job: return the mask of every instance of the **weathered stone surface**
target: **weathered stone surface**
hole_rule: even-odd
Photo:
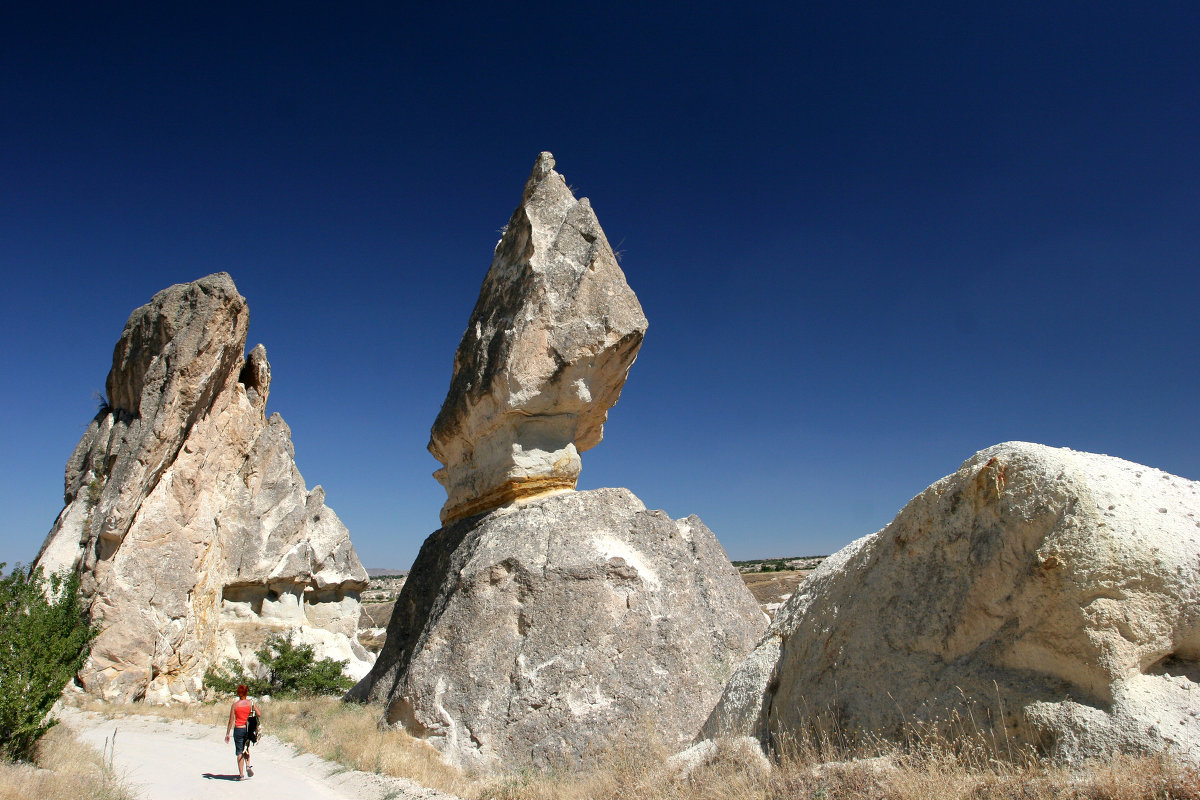
[[[433,427],[428,450],[445,466],[434,473],[449,496],[441,514],[443,525],[518,499],[575,487],[580,468],[579,453],[600,443],[608,409],[615,404],[648,325],[586,198],[577,200],[556,171],[551,154],[541,153],[525,187],[522,200],[505,229],[455,357],[451,387]]]
[[[65,506],[43,546],[37,562],[49,570],[80,569],[91,615],[103,629],[79,678],[87,690],[111,700],[145,699],[161,702],[199,697],[204,670],[228,656],[251,662],[254,649],[272,632],[288,633],[315,645],[318,655],[350,660],[348,670],[358,678],[370,667],[371,656],[357,644],[358,592],[369,583],[346,530],[325,501],[321,487],[308,491],[295,465],[290,431],[279,415],[265,416],[271,369],[261,344],[243,360],[248,311],[229,276],[223,273],[168,288],[133,313],[118,344],[108,381],[109,403],[94,420],[67,464]]]
[[[711,531],[695,516],[673,522],[663,511],[650,511],[626,489],[603,489],[554,495],[448,525],[428,537],[399,596],[376,667],[350,694],[386,704],[385,720],[433,743],[451,763],[482,770],[562,763],[621,740],[640,744],[651,732],[677,744],[691,739],[715,702],[727,677],[764,630],[767,621]]]
[[[1111,457],[1009,442],[981,452],[912,500],[884,530],[854,542],[815,571],[777,616],[759,646],[730,681],[702,736],[749,734],[765,742],[828,714],[846,728],[899,736],[907,723],[937,719],[957,709],[983,727],[998,721],[997,741],[1037,746],[1072,757],[1117,751],[1169,751],[1200,762],[1200,483]]]

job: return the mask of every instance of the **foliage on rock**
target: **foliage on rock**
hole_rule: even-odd
[[[27,760],[35,744],[58,721],[46,718],[67,683],[81,667],[89,651],[97,630],[90,625],[80,604],[79,589],[80,579],[78,573],[52,574],[46,579],[40,568],[24,568],[18,564],[10,574],[0,580],[0,757]]]
[[[237,659],[227,659],[225,670],[210,668],[204,678],[205,686],[221,693],[235,694],[238,684],[245,684],[252,696],[272,695],[276,697],[341,694],[348,690],[355,682],[343,673],[346,662],[327,658],[316,660],[313,645],[293,642],[291,636],[274,635],[255,652],[261,667],[261,675],[250,675]]]

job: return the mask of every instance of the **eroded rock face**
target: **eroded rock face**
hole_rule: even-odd
[[[509,221],[456,354],[451,387],[433,427],[429,450],[444,466],[434,474],[449,495],[441,514],[443,524],[494,508],[513,500],[574,487],[581,468],[579,454],[601,442],[608,409],[615,405],[648,325],[586,198],[576,200],[547,152],[541,154],[529,178],[520,204]]]
[[[650,511],[627,489],[605,489],[555,495],[448,525],[427,538],[396,604],[383,649],[373,671],[354,689],[351,696],[387,704],[385,720],[431,742],[452,763],[480,770],[568,764],[588,751],[622,741],[640,744],[652,733],[679,745],[692,738],[718,697],[725,680],[763,632],[767,621],[711,531],[695,516],[673,521],[663,511]]]
[[[907,723],[938,718],[957,710],[985,728],[994,719],[998,741],[1032,745],[1073,757],[1125,751],[1171,752],[1200,763],[1200,484],[1116,458],[1022,443],[1005,443],[981,452],[913,499],[885,529],[846,547],[814,572],[777,616],[755,652],[738,668],[702,735],[749,734],[767,743],[821,715],[836,716],[843,728],[901,736]]]
[[[204,670],[230,656],[246,661],[269,634],[290,632],[315,646],[318,655],[350,660],[348,671],[358,677],[368,671],[372,658],[357,642],[358,594],[369,582],[344,526],[325,504],[321,487],[308,491],[294,461],[290,430],[279,415],[265,416],[271,370],[262,344],[243,359],[249,311],[229,276],[223,273],[166,289],[132,314],[114,353],[114,364],[107,381],[109,405],[96,416],[67,464],[64,508],[43,546],[37,562],[48,570],[80,569],[91,615],[102,630],[79,677],[86,690],[112,701],[197,699]]]

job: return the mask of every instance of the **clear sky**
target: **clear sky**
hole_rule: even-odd
[[[1107,453],[1200,480],[1200,5],[1194,2],[806,3],[158,4],[8,3],[0,14],[0,331],[4,341],[0,401],[0,561],[31,560],[61,507],[63,465],[92,417],[125,319],[159,289],[225,269],[251,304],[250,342],[266,344],[274,375],[269,408],[288,420],[307,485],[322,484],[368,567],[408,567],[445,499],[424,446],[450,380],[452,358],[499,236],[539,150],[551,150],[569,184],[591,201],[651,324],[602,444],[584,454],[580,487],[624,486],[675,517],[698,513],[734,558],[827,553],[886,524],[911,497],[982,448],[1014,438]]]

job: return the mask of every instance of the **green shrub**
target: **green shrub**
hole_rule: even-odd
[[[87,509],[92,509],[98,504],[104,487],[104,482],[100,477],[95,477],[89,483],[87,487]]]
[[[346,662],[326,658],[316,661],[313,646],[308,644],[295,644],[290,636],[273,635],[255,653],[265,672],[265,677],[252,676],[246,673],[241,663],[234,659],[227,659],[225,670],[210,668],[204,678],[205,685],[221,693],[234,693],[238,684],[245,684],[252,696],[269,695],[280,697],[307,695],[342,694],[354,685],[354,681],[342,672]]]
[[[80,605],[78,573],[54,574],[45,579],[40,568],[23,568],[18,564],[9,575],[0,580],[0,757],[28,760],[35,744],[57,721],[46,717],[67,683],[83,665],[97,631],[88,621]]]
[[[251,696],[258,696],[271,694],[271,686],[268,680],[247,674],[243,666],[237,659],[228,658],[224,670],[210,667],[204,677],[204,686],[224,694],[235,694],[237,686],[241,684],[246,685]]]

